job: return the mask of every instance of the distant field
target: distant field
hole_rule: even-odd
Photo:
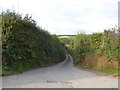
[[[59,35],[58,38],[67,38],[74,37],[76,35]]]
[[[60,36],[57,38],[70,38],[72,36]]]

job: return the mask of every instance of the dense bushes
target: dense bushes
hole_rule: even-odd
[[[96,56],[101,57],[101,56],[105,57],[105,60],[109,62],[109,61],[114,60],[118,60],[120,63],[120,53],[119,48],[120,50],[119,44],[120,46],[119,40],[120,42],[118,33],[116,33],[114,32],[118,30],[114,28],[106,30],[105,29],[103,33],[97,33],[89,34],[81,33],[71,38],[72,37],[68,38],[60,38],[64,43],[70,45],[66,47],[68,47],[68,51],[74,58],[74,63],[77,64],[82,64],[84,61],[86,56],[91,56],[91,57],[95,56],[96,58]],[[95,59],[94,61],[96,62]]]
[[[119,67],[120,69],[119,63],[120,65],[120,50],[119,52],[120,48],[120,42],[118,33],[114,33],[116,32],[114,31],[118,29],[111,29],[107,30],[103,30],[105,31],[102,33],[94,33],[89,35],[85,34],[79,34],[75,37],[74,42],[74,46],[73,50],[74,56],[73,54],[74,58],[74,63],[78,66],[79,66],[90,69],[99,71],[112,73],[119,74],[120,72]]]
[[[118,38],[119,40],[118,34],[115,33],[115,30],[117,29],[110,29],[108,30],[104,30],[104,33],[94,33],[89,35],[85,34],[80,34],[75,37],[74,42],[74,50],[75,64],[80,63],[82,63],[84,60],[85,56],[90,55],[95,55],[104,56],[107,58],[105,59],[109,61],[116,58],[118,60],[120,60],[119,57],[120,59],[119,55],[120,57],[119,47]]]
[[[50,35],[48,32],[41,28],[37,26],[35,21],[30,17],[27,14],[24,18],[20,15],[13,12],[8,11],[2,13],[2,46],[3,50],[2,55],[2,60],[3,70],[7,71],[11,70],[15,71],[17,68],[21,68],[18,66],[27,66],[32,68],[35,67],[45,66],[53,64],[61,61],[64,60],[65,56],[65,50],[58,38],[54,35]],[[4,72],[3,73],[4,75]]]
[[[75,64],[82,62],[82,61],[87,53],[89,52],[90,48],[89,44],[90,46],[90,40],[89,40],[87,35],[83,34],[80,34],[76,36],[74,40],[74,50],[73,48],[74,52],[74,56],[75,60],[74,59]]]

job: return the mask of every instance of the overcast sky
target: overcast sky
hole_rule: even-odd
[[[54,34],[75,34],[78,32],[92,33],[95,32],[102,32],[104,29],[113,27],[116,25],[118,25],[118,1],[120,0],[0,0],[0,11],[8,9],[13,10],[14,10],[19,13],[24,15],[27,14],[32,15],[32,17],[36,22],[37,20],[38,25],[47,30],[51,33]]]

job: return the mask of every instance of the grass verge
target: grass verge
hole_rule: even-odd
[[[27,71],[34,69],[45,67],[52,66],[61,62],[61,61],[57,62],[44,64],[41,66],[28,65],[22,64],[18,65],[15,67],[11,66],[13,67],[5,67],[4,69],[2,68],[0,75],[1,76],[5,76],[14,75],[21,74]]]
[[[115,74],[120,76],[120,68],[110,68],[100,67],[102,68],[94,67],[84,66],[80,65],[76,65],[77,68],[82,68],[87,70],[99,72],[109,74]]]
[[[15,74],[20,74],[31,69],[32,69],[32,67],[24,65],[19,65],[20,66],[15,68],[11,67],[13,68],[8,67],[10,68],[6,67],[5,69],[2,69],[2,76],[14,75]]]

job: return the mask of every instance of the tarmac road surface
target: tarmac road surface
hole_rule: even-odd
[[[95,73],[88,71],[82,70],[84,69],[79,69],[75,68],[73,64],[73,60],[71,56],[68,53],[66,56],[66,59],[62,62],[56,65],[43,68],[34,69],[26,72],[22,74],[16,75],[14,75],[2,77],[2,88],[118,88],[118,78],[114,78],[104,75],[99,75]]]

